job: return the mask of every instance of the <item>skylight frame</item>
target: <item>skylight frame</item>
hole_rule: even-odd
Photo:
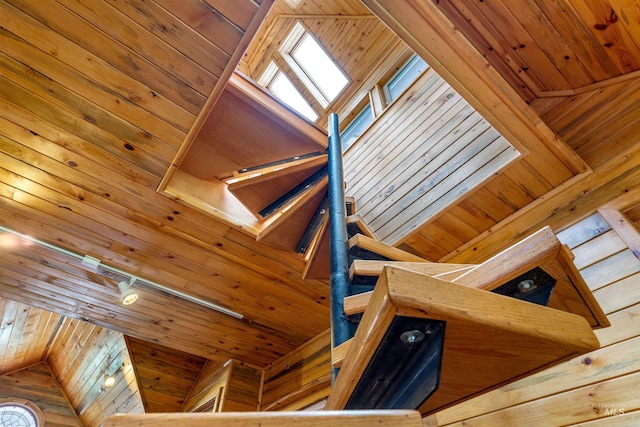
[[[314,34],[305,27],[300,21],[296,21],[292,29],[280,48],[280,54],[297,78],[303,83],[305,87],[313,96],[323,109],[327,108],[329,104],[339,97],[342,92],[348,87],[351,81],[348,75],[326,49],[317,39]],[[333,96],[324,89],[321,85],[311,74],[296,56],[296,52],[298,52],[305,40],[312,41],[323,53],[330,63],[345,81],[340,90]]]
[[[271,61],[258,83],[262,85],[270,91],[275,96],[288,106],[311,122],[316,122],[320,116],[310,103],[306,100],[304,96],[283,70],[273,61]],[[288,98],[276,88],[278,81],[288,83],[288,90],[293,91],[294,98]]]

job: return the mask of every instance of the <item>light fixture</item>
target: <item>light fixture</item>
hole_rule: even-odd
[[[105,375],[103,383],[104,387],[108,388],[113,386],[115,383],[115,377],[112,375]]]
[[[147,286],[202,306],[239,319],[243,319],[243,315],[227,308],[213,303],[183,292],[140,277],[135,276],[130,273],[121,270],[115,267],[102,263],[100,259],[87,255],[81,255],[49,243],[23,234],[8,228],[0,225],[0,232],[4,232],[29,242],[81,261],[82,265],[94,272],[99,272],[101,270],[111,273],[131,278],[131,282],[136,281],[139,286]]]
[[[118,287],[121,293],[121,301],[123,305],[130,305],[134,303],[138,300],[139,296],[135,289],[134,290],[131,286],[136,279],[132,279],[128,284],[125,280],[118,283]]]

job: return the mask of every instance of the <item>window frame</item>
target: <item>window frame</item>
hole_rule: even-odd
[[[41,427],[45,425],[44,417],[41,409],[37,405],[30,401],[25,399],[13,398],[6,398],[4,399],[0,399],[0,407],[10,406],[23,408],[26,412],[32,416],[35,423],[35,427]]]
[[[280,54],[291,70],[324,110],[341,95],[344,91],[352,82],[347,74],[312,32],[308,30],[300,20],[296,20],[279,50]],[[306,36],[310,37],[326,55],[327,57],[345,79],[345,84],[335,97],[331,99],[304,69],[295,57],[294,53],[299,47],[303,40]]]
[[[367,93],[367,96],[362,99],[349,108],[347,116],[353,117],[346,121],[342,127],[341,136],[358,118],[366,104],[370,105],[373,116],[373,119],[369,126],[373,125],[378,118],[390,107],[393,102],[402,96],[399,96],[394,99],[388,96],[388,85],[400,76],[410,70],[411,66],[416,64],[420,59],[425,65],[424,70],[417,74],[415,79],[410,82],[401,92],[402,94],[420,78],[431,67],[415,53],[411,52],[405,54],[394,63],[377,81]],[[358,140],[356,139],[349,147]],[[349,148],[348,147],[342,150],[344,151]]]
[[[416,54],[415,53],[399,67],[397,71],[390,76],[382,85],[382,89],[385,100],[385,105],[388,106],[401,96],[402,93],[420,78],[425,71],[429,69],[429,65]],[[423,63],[425,68],[417,73],[413,79],[400,90],[394,98],[391,87],[394,83],[399,82],[415,69],[414,67],[418,67],[422,65]]]
[[[358,111],[353,119],[349,121],[347,125],[344,128],[341,133],[342,151],[346,151],[362,134],[366,132],[368,128],[372,125],[376,117],[374,113],[374,108],[370,102],[366,102]],[[353,140],[348,143],[344,141],[347,139],[347,138],[350,131],[358,126],[362,121],[366,120],[366,115],[368,114],[370,118],[370,122],[363,128],[360,134],[356,136]]]
[[[301,93],[298,87],[290,78],[287,73],[283,70],[272,59],[258,81],[259,84],[271,92],[273,95],[290,108],[303,117],[308,120],[315,123],[320,117],[320,115],[317,110],[308,100],[303,93]],[[288,81],[306,104],[315,116],[315,118],[311,118],[301,111],[296,108],[284,99],[276,95],[276,92],[271,88],[277,79],[280,75]]]

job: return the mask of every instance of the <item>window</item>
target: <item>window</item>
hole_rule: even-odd
[[[383,87],[387,105],[400,96],[420,75],[428,66],[419,56],[414,54],[389,80]]]
[[[362,108],[348,125],[342,130],[342,140],[343,150],[345,150],[361,136],[373,122],[394,100],[401,96],[404,91],[415,82],[429,66],[417,54],[413,54],[408,58],[404,56],[404,63],[398,62],[401,64],[395,72],[391,69],[381,76],[373,88],[369,89],[369,100],[363,108],[362,103],[358,103],[349,111],[358,111],[358,108]]]
[[[357,138],[358,138],[362,135],[373,121],[374,119],[370,103],[367,103],[366,105],[349,124],[344,130],[341,136],[342,148],[344,152]]]
[[[307,31],[300,22],[296,22],[279,49],[258,79],[258,83],[271,91],[274,95],[307,118],[315,122],[318,118],[320,113],[324,113],[329,105],[345,89],[349,82],[345,74],[311,33]]]
[[[275,96],[308,119],[312,121],[317,120],[318,116],[317,114],[307,102],[289,79],[282,71],[278,69],[276,65],[272,63],[270,66],[269,74],[273,76],[266,86]]]
[[[39,421],[35,411],[28,406],[27,405],[15,402],[9,402],[0,404],[0,426],[7,427],[39,427]]]
[[[348,80],[335,63],[314,38],[297,23],[292,33],[295,34],[302,32],[294,48],[288,53],[295,63],[294,71],[299,67],[301,76],[308,86],[312,85],[311,89],[315,89],[321,93],[319,100],[324,107],[334,100],[347,84]],[[307,77],[309,82],[305,81]]]

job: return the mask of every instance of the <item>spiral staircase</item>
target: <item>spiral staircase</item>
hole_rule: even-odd
[[[567,359],[598,348],[599,344],[591,329],[608,326],[606,318],[573,264],[571,252],[560,243],[550,229],[544,229],[481,264],[473,265],[434,263],[379,241],[356,211],[357,202],[345,196],[337,118],[332,116],[328,151],[308,153],[237,171],[235,180],[228,185],[229,191],[266,226],[256,238],[266,244],[297,253],[308,261],[303,277],[331,281],[332,361],[334,376],[327,409],[418,409],[423,415],[440,410]]]

